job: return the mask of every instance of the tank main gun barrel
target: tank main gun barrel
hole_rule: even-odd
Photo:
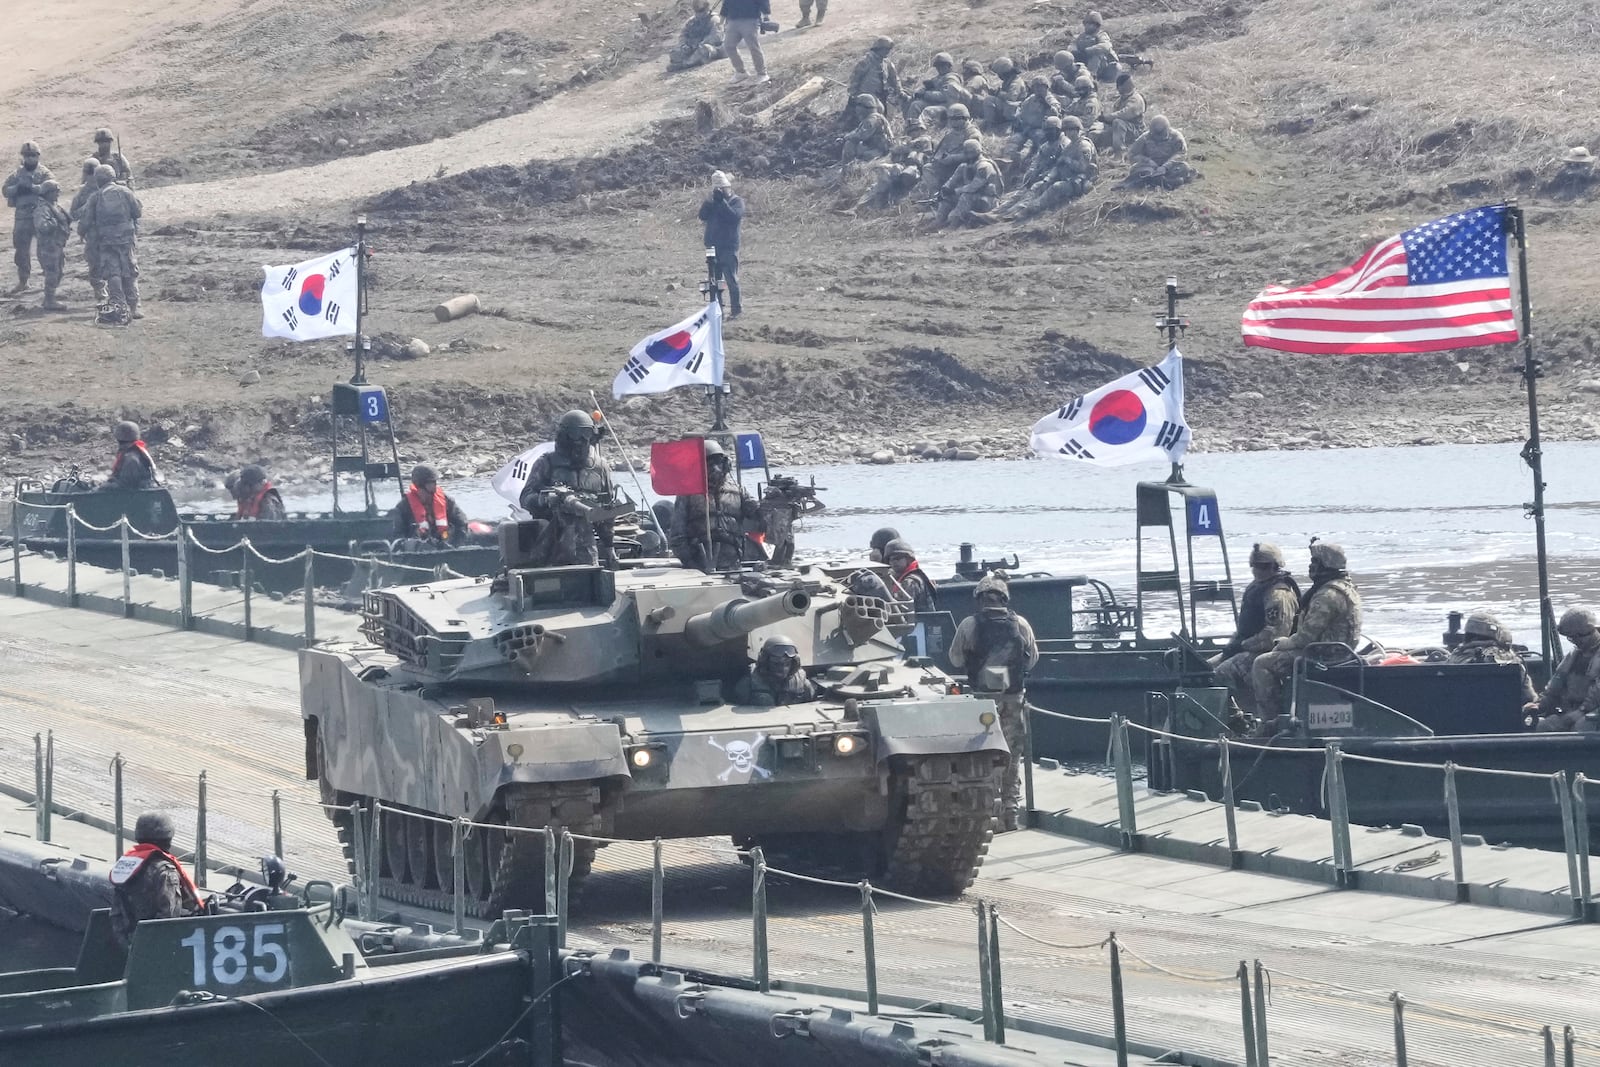
[[[691,617],[685,622],[684,633],[694,645],[709,647],[744,636],[761,627],[804,614],[810,606],[811,598],[804,590],[793,589],[756,600],[733,600],[706,612]]]

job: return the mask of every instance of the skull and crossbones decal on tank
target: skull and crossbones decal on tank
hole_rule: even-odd
[[[772,772],[757,765],[760,750],[767,740],[766,733],[759,733],[753,741],[733,740],[724,745],[718,742],[714,735],[708,738],[709,744],[725,753],[729,765],[718,775],[719,781],[728,782],[734,775],[739,775],[741,781],[750,781],[752,774],[763,780],[771,778]]]

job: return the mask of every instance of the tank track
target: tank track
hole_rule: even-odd
[[[758,840],[734,839],[737,845],[761,844],[769,866],[848,881],[867,877],[876,886],[911,895],[929,897],[957,897],[973,883],[999,822],[1005,762],[999,754],[985,752],[896,758],[891,766],[891,825],[879,833],[847,834],[803,833],[765,835]]]

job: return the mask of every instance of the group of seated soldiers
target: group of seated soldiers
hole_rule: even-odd
[[[1163,115],[1147,116],[1147,103],[1135,85],[1130,66],[1149,62],[1138,57],[1118,57],[1096,11],[1089,13],[1071,47],[1055,53],[1051,66],[1028,73],[1006,56],[984,66],[968,59],[958,71],[950,53],[933,56],[933,75],[912,92],[903,87],[892,59],[893,39],[880,37],[853,70],[848,90],[842,165],[872,164],[876,181],[863,201],[883,208],[911,194],[933,210],[937,225],[970,225],[1028,217],[1084,194],[1098,178],[1101,158],[1125,156],[1131,168],[1122,185],[1173,189],[1199,176],[1186,161],[1187,142]],[[889,115],[897,110],[904,122],[904,135],[897,143]],[[985,145],[985,131],[1004,140],[996,151]]]

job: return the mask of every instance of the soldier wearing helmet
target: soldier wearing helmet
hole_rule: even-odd
[[[933,191],[939,192],[966,160],[966,142],[971,141],[981,141],[981,133],[978,127],[971,119],[969,110],[965,104],[954,104],[945,109],[943,130],[939,135],[936,147],[924,170],[924,182]]]
[[[1020,161],[1028,157],[1045,138],[1045,121],[1052,116],[1058,117],[1062,114],[1060,101],[1051,93],[1048,79],[1040,75],[1035,75],[1028,80],[1028,94],[1018,106],[1014,130],[1007,143],[1006,156],[1015,161]]]
[[[1600,728],[1600,640],[1595,613],[1575,608],[1567,610],[1558,622],[1557,632],[1572,642],[1573,648],[1562,659],[1537,699],[1526,705],[1525,710],[1540,732],[1568,731],[1593,732]]]
[[[686,69],[706,64],[723,54],[724,34],[721,19],[712,11],[709,0],[695,0],[692,14],[684,23],[677,43],[669,54],[668,71]]]
[[[131,421],[120,421],[114,428],[114,437],[117,443],[117,449],[109,479],[101,488],[105,490],[139,490],[155,488],[159,481],[159,472],[147,445],[141,440],[139,427]]]
[[[142,216],[142,205],[137,196],[126,186],[115,184],[115,171],[109,164],[97,164],[95,179],[98,189],[87,201],[83,214],[84,225],[94,236],[100,273],[106,282],[107,298],[98,320],[107,325],[126,326],[130,320],[142,318],[137,278],[139,274],[136,251],[138,226]]]
[[[901,593],[900,599],[909,601],[914,611],[928,612],[937,610],[936,586],[917,561],[914,550],[908,541],[898,537],[887,542],[883,549],[883,560],[888,564]]]
[[[38,189],[54,176],[40,161],[40,148],[36,142],[27,141],[21,147],[21,167],[4,180],[3,193],[7,205],[14,209],[13,232],[14,261],[19,281],[10,293],[17,294],[27,290],[31,271],[32,257],[31,253],[34,236],[34,212],[39,198]]]
[[[859,123],[844,138],[841,161],[844,166],[857,161],[867,161],[884,156],[890,151],[893,137],[891,129],[878,98],[868,93],[861,93],[855,99],[852,113],[861,116]]]
[[[1063,116],[1075,116],[1081,120],[1084,131],[1091,137],[1098,135],[1103,128],[1100,123],[1100,104],[1094,81],[1086,75],[1077,79],[1071,86],[1072,94],[1063,104]]]
[[[1146,105],[1143,95],[1136,89],[1132,75],[1128,73],[1121,73],[1116,80],[1116,97],[1099,117],[1103,133],[1097,140],[1097,147],[1120,153],[1126,151],[1137,138],[1144,132]]]
[[[965,673],[971,689],[995,700],[1000,724],[1011,754],[1002,793],[1002,830],[1018,828],[1021,797],[1020,761],[1025,751],[1026,725],[1025,676],[1038,662],[1039,654],[1031,624],[1011,608],[1008,581],[1003,573],[987,573],[974,587],[975,612],[960,622],[947,650],[954,670]]]
[[[33,226],[37,240],[38,256],[44,277],[44,296],[41,306],[43,310],[65,310],[66,306],[56,298],[65,268],[66,246],[72,232],[72,220],[68,211],[59,202],[60,186],[54,179],[43,182],[39,189],[33,215]]]
[[[962,144],[963,162],[952,174],[941,189],[941,195],[936,212],[937,223],[958,226],[986,224],[995,220],[993,215],[1005,185],[996,164],[984,155],[980,141],[974,138]]]
[[[1128,187],[1145,186],[1174,189],[1198,177],[1198,171],[1186,161],[1187,144],[1183,133],[1172,126],[1169,120],[1162,114],[1151,117],[1149,129],[1135,140],[1128,150],[1132,169],[1123,184]]]
[[[272,521],[282,521],[287,518],[285,506],[280,493],[269,480],[263,467],[255,464],[247,464],[225,482],[236,502],[235,518],[245,520]]]
[[[998,80],[980,106],[979,117],[983,124],[993,127],[1005,127],[1015,120],[1021,102],[1027,94],[1026,84],[1018,67],[1009,56],[1001,56],[992,61],[989,67]]]
[[[420,541],[431,547],[444,547],[462,542],[467,534],[467,519],[457,503],[439,487],[437,471],[429,465],[417,464],[411,472],[411,482],[400,500],[391,512],[395,537],[400,540]]]
[[[730,457],[718,442],[708,438],[704,442],[707,493],[679,495],[674,502],[669,547],[683,565],[710,573],[738,568],[744,560],[765,558],[755,537],[764,533],[764,523],[757,503],[731,475]]]
[[[98,305],[107,302],[106,284],[100,273],[98,259],[98,247],[93,231],[89,229],[84,214],[89,200],[99,187],[95,179],[95,172],[99,164],[95,158],[91,157],[84,160],[82,165],[81,184],[70,204],[69,213],[76,224],[77,234],[83,239],[85,247],[84,251],[90,281]]]
[[[877,530],[872,534],[869,543],[869,558],[875,562],[884,562],[884,549],[891,542],[900,538],[899,532],[895,528],[884,527]]]
[[[97,163],[110,165],[114,172],[114,181],[131,187],[133,183],[131,165],[125,156],[115,147],[116,137],[110,128],[98,128],[94,134],[95,147],[94,156]]]
[[[1524,708],[1538,699],[1521,657],[1512,644],[1511,634],[1492,613],[1481,611],[1472,614],[1467,618],[1462,642],[1451,651],[1446,662],[1461,664],[1485,663],[1492,664],[1515,664],[1520,669]]]
[[[862,95],[870,95],[878,101],[885,112],[889,107],[903,105],[909,96],[903,88],[896,66],[889,57],[895,43],[890,37],[878,37],[864,56],[855,65],[848,80],[846,122],[860,123],[866,115],[860,110],[859,100]]]
[[[1298,611],[1300,588],[1285,567],[1283,554],[1276,544],[1261,542],[1254,545],[1249,557],[1252,579],[1241,597],[1235,633],[1223,650],[1210,661],[1218,681],[1226,685],[1241,710],[1253,716],[1260,716],[1251,679],[1251,669],[1257,657],[1271,648],[1279,638],[1287,637],[1293,630]]]
[[[1362,615],[1361,595],[1347,572],[1346,554],[1338,545],[1314,539],[1310,549],[1310,577],[1313,585],[1303,596],[1298,620],[1292,634],[1275,640],[1271,650],[1258,656],[1252,668],[1252,682],[1264,732],[1271,732],[1273,718],[1284,713],[1284,688],[1297,662],[1311,645],[1340,644],[1353,649],[1360,639]],[[1326,655],[1333,650],[1319,649],[1315,655]]]
[[[148,812],[139,816],[134,831],[135,844],[111,867],[110,880],[113,888],[112,929],[116,940],[125,948],[131,941],[135,925],[144,920],[180,917],[202,910],[198,890],[173,852],[174,827],[171,819],[163,813]]]
[[[554,429],[555,448],[535,459],[519,497],[521,505],[533,519],[546,523],[529,555],[535,566],[596,565],[615,568],[614,519],[590,522],[587,513],[594,507],[608,507],[618,501],[610,470],[600,461],[595,447],[599,428],[589,412],[575,408],[561,415]]]
[[[908,122],[915,122],[923,109],[933,105],[947,106],[959,104],[964,106],[972,102],[951,53],[942,52],[933,56],[932,63],[935,72],[932,77],[924,79],[919,89],[905,101],[905,117]]]
[[[777,706],[808,702],[816,699],[815,688],[804,671],[799,650],[792,640],[784,636],[772,636],[764,641],[755,662],[747,674],[734,685],[733,703],[742,705]]]
[[[1091,10],[1084,15],[1081,31],[1073,40],[1070,49],[1075,59],[1085,65],[1096,80],[1108,80],[1120,70],[1117,54],[1108,33],[1103,28],[1103,20],[1099,12]]]

